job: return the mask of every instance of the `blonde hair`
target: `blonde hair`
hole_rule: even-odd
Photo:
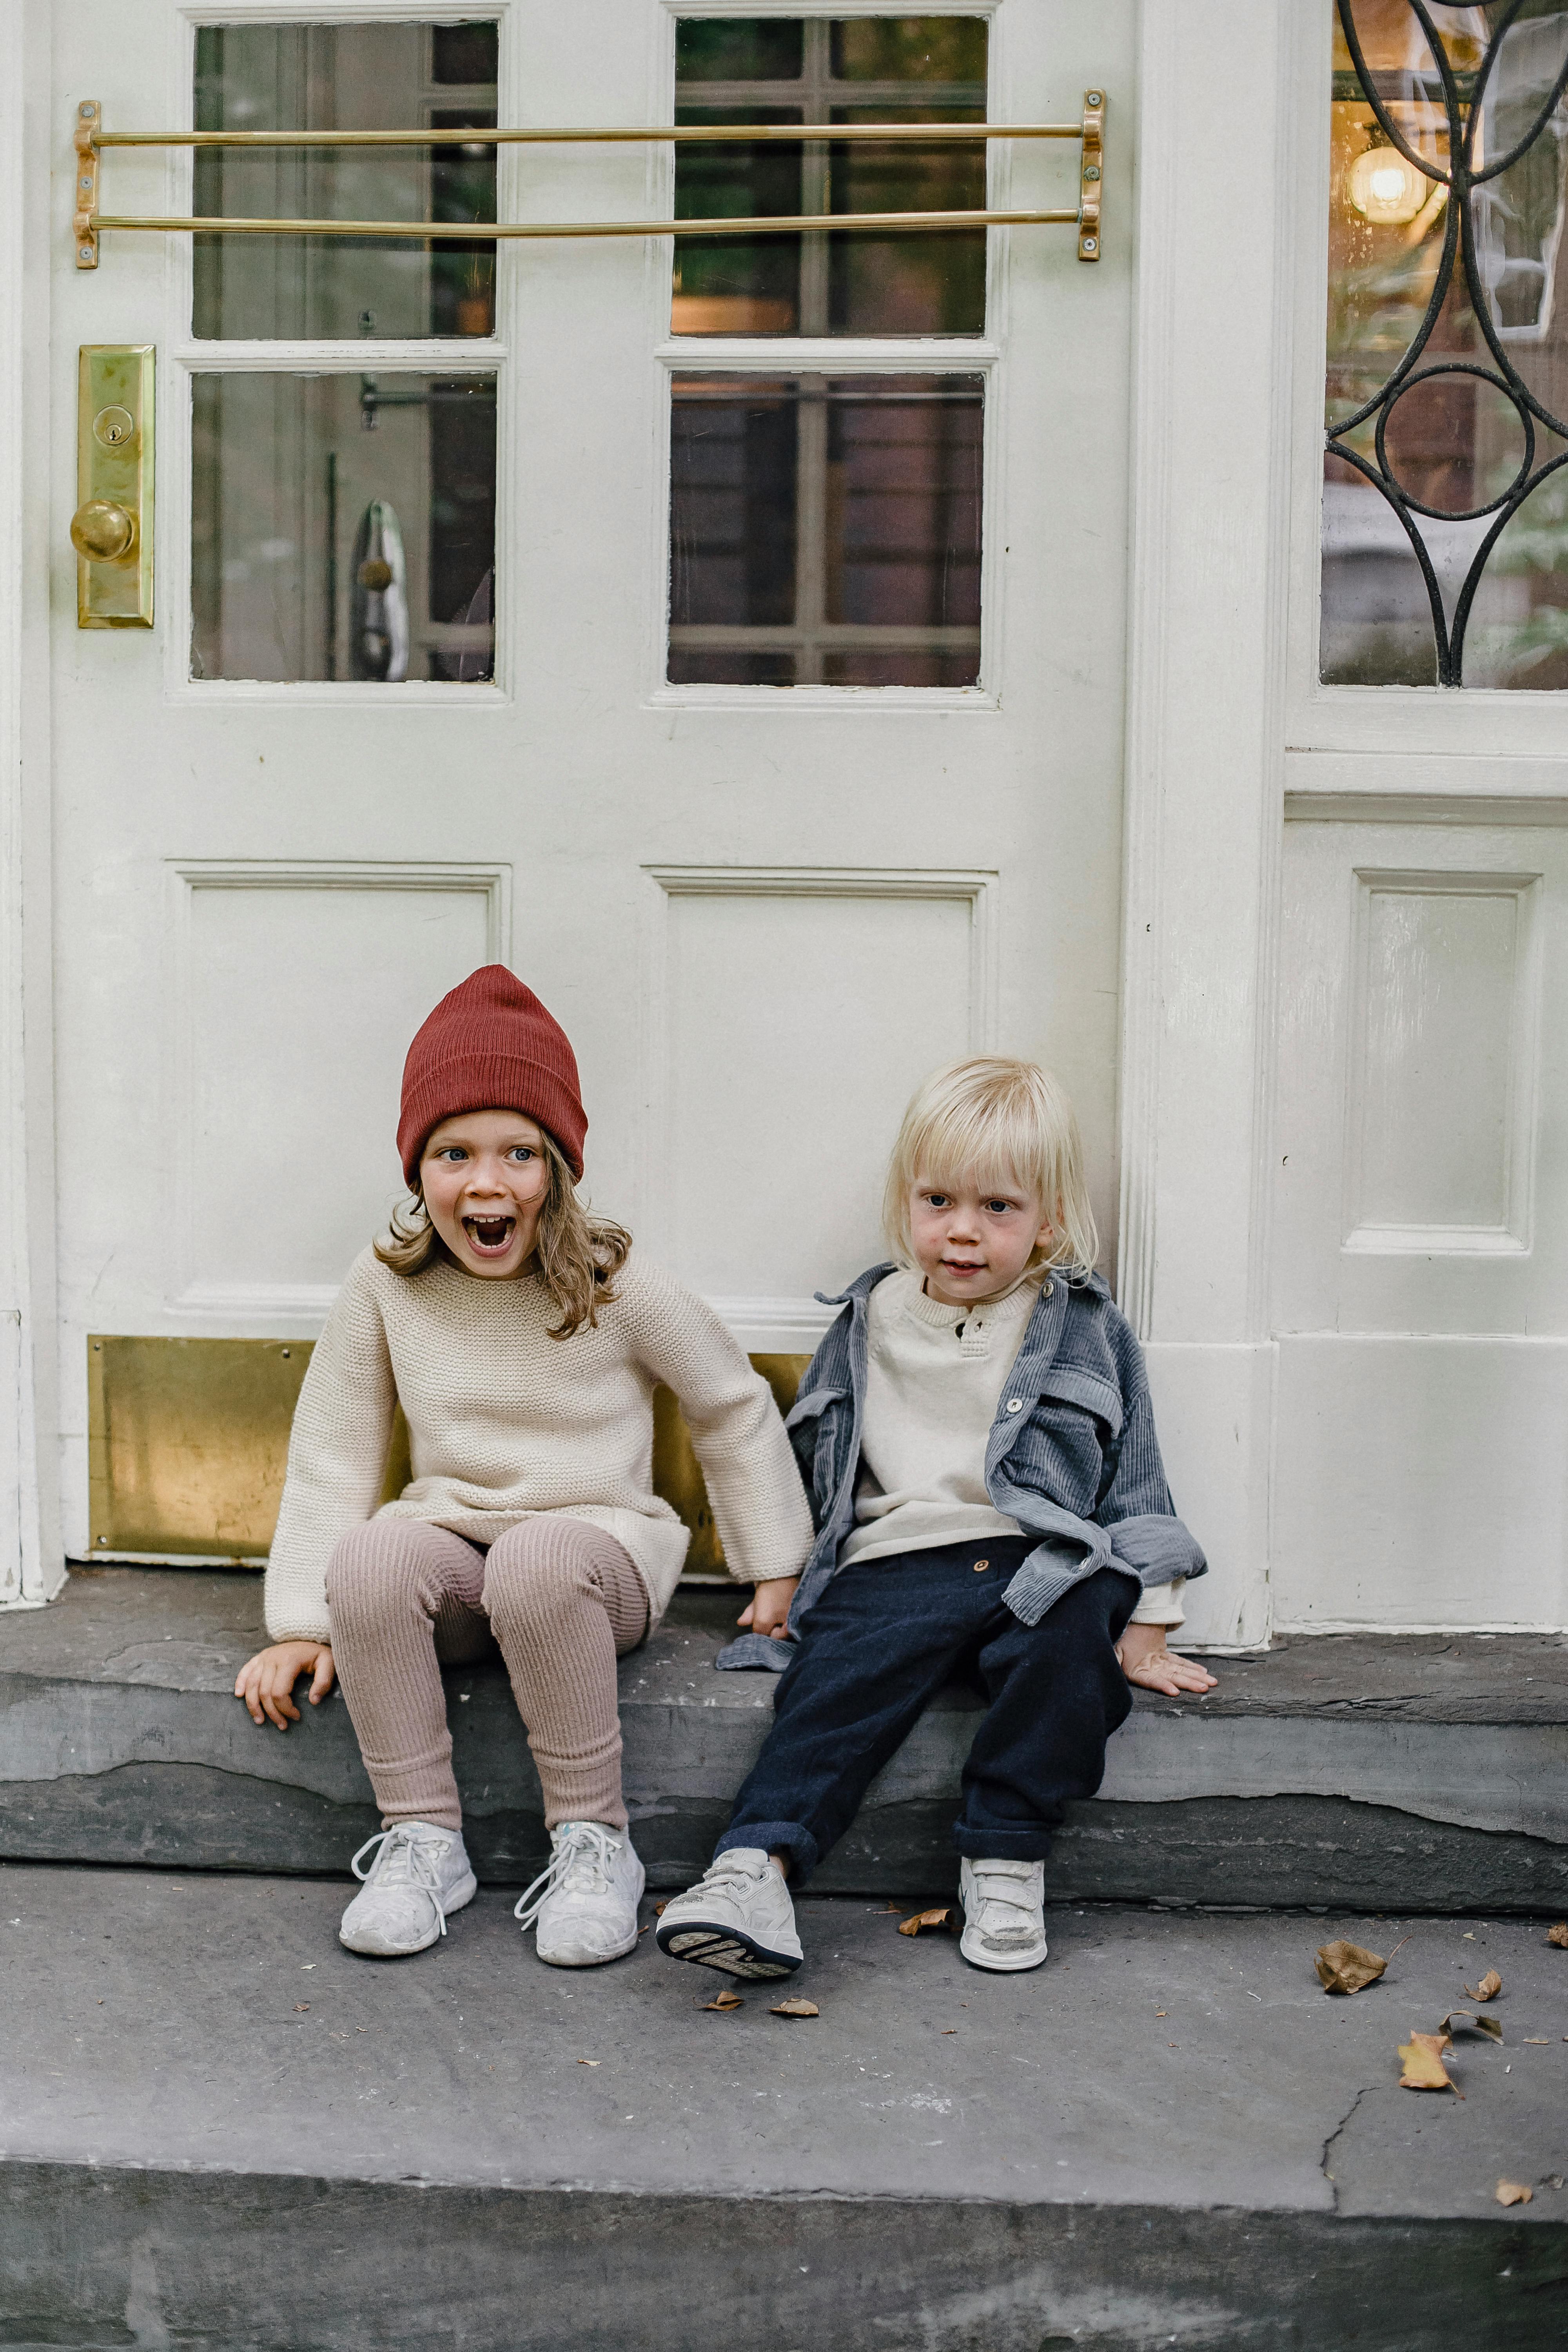
[[[1043,1275],[1049,1267],[1086,1274],[1093,1269],[1100,1244],[1085,1179],[1082,1143],[1072,1105],[1058,1079],[1036,1063],[988,1055],[952,1063],[935,1071],[920,1086],[906,1110],[889,1162],[883,1207],[884,1234],[895,1255],[907,1266],[915,1262],[909,1217],[910,1194],[918,1181],[950,1185],[968,1177],[980,1185],[1010,1183],[1038,1202],[1051,1234],[1030,1258],[1029,1272]]]
[[[626,1261],[632,1246],[631,1235],[616,1223],[591,1216],[577,1198],[572,1172],[552,1137],[540,1129],[550,1181],[541,1213],[531,1264],[561,1314],[561,1322],[548,1331],[551,1338],[564,1340],[584,1326],[596,1328],[596,1307],[615,1300],[614,1279]],[[395,1211],[390,1221],[390,1240],[374,1244],[377,1258],[399,1276],[416,1276],[438,1261],[455,1262],[430,1219],[417,1180],[410,1208]]]

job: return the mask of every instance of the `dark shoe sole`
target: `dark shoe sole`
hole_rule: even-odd
[[[756,1979],[774,1979],[794,1974],[802,1964],[799,1959],[770,1952],[737,1930],[682,1923],[666,1929],[661,1923],[655,1937],[660,1949],[672,1958],[717,1969],[734,1977]]]

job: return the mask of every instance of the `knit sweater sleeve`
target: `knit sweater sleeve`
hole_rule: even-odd
[[[728,1328],[706,1303],[662,1271],[633,1260],[620,1279],[639,1361],[674,1391],[690,1431],[730,1572],[739,1580],[754,1582],[799,1575],[815,1538],[809,1507],[773,1393]]]
[[[370,1519],[378,1505],[387,1460],[396,1395],[387,1341],[374,1288],[374,1256],[368,1250],[351,1268],[313,1352],[296,1409],[289,1449],[286,1481],[266,1575],[264,1616],[272,1641],[330,1639],[325,1573],[334,1544],[352,1527]]]

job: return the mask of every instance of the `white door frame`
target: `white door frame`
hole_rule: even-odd
[[[1300,0],[1145,0],[1142,23],[1137,303],[1131,462],[1132,505],[1124,859],[1119,1298],[1145,1344],[1175,1502],[1210,1553],[1210,1577],[1192,1589],[1186,1636],[1219,1649],[1253,1647],[1269,1637],[1269,1512],[1275,1357],[1268,1301],[1274,950],[1282,822],[1295,241],[1296,130],[1303,107],[1292,28]]]

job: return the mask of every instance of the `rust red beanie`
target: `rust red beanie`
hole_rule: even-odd
[[[509,1108],[538,1122],[559,1146],[576,1181],[583,1173],[582,1150],[587,1126],[574,1056],[566,1034],[534,993],[502,965],[481,967],[442,999],[416,1034],[408,1053],[404,1071],[397,1144],[409,1187],[416,1183],[423,1145],[434,1128],[447,1117],[487,1108]]]

